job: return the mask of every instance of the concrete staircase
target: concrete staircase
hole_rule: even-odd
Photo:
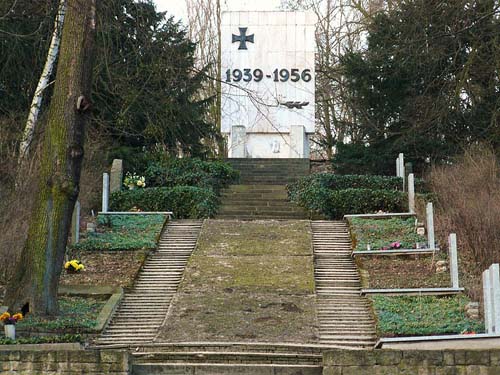
[[[344,222],[324,221],[313,221],[311,224],[312,228],[318,317],[320,329],[320,343],[349,348],[373,348],[377,339],[374,319],[368,299],[360,295],[361,285],[358,270],[352,258],[352,252],[351,241],[347,226]]]
[[[255,343],[180,343],[178,344],[156,344],[152,346],[141,347],[139,351],[133,353],[134,358],[132,368],[132,375],[181,374],[200,374],[209,375],[230,374],[253,375],[272,375],[276,374],[289,375],[322,375],[322,356],[320,347],[296,345]]]
[[[216,218],[227,219],[305,219],[309,217],[308,212],[288,201],[286,185],[309,173],[310,164],[308,159],[228,159],[229,163],[240,172],[240,184],[231,186],[222,192],[222,206]]]
[[[196,245],[198,236],[202,225],[202,221],[188,220],[171,221],[162,234],[157,250],[147,259],[131,291],[126,293],[108,325],[94,343],[98,346],[140,345],[152,342],[156,336],[159,328],[165,319],[172,299],[182,278],[185,267],[190,256]]]

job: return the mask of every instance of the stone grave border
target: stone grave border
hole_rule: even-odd
[[[365,288],[361,290],[361,295],[388,295],[392,296],[403,295],[442,295],[452,295],[462,293],[465,289],[459,286],[458,263],[458,254],[456,234],[455,233],[451,233],[448,238],[449,250],[449,264],[451,284],[453,284],[449,287],[435,288],[395,288],[391,289],[379,288],[375,289],[369,288]],[[499,320],[500,318],[500,302],[499,304]],[[499,289],[499,303],[500,301],[500,287]]]
[[[408,249],[386,250],[355,250],[351,253],[353,257],[360,256],[385,256],[408,255],[431,255],[440,250],[440,248],[436,246],[435,241],[433,204],[429,201],[426,206],[427,235],[427,239],[429,246],[428,248],[418,249]],[[367,218],[380,219],[396,217],[416,217],[415,212],[410,212],[406,213],[393,213],[371,214],[348,215],[344,215],[344,219],[359,218]],[[413,181],[412,177],[411,181]]]
[[[498,339],[500,342],[500,334],[457,334],[455,335],[446,335],[424,336],[411,336],[407,337],[385,338],[380,338],[375,345],[375,349],[383,349],[384,345],[396,344],[401,346],[404,351],[404,344],[420,343],[418,342],[427,343],[444,341],[443,345],[444,347],[446,342],[461,341],[468,341],[490,339]]]

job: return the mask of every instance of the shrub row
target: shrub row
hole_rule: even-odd
[[[170,159],[162,161],[155,161],[151,163],[142,174],[145,176],[148,186],[153,187],[195,186],[206,188],[210,188],[217,192],[228,185],[237,180],[239,175],[237,171],[233,169],[231,165],[222,161],[204,161],[197,158],[185,158],[181,159]]]
[[[289,191],[292,198],[297,194],[305,194],[309,189],[324,188],[334,190],[342,190],[352,188],[360,188],[376,190],[402,190],[403,186],[403,181],[401,177],[387,176],[357,175],[339,175],[331,173],[318,173],[303,178],[294,183],[289,185]],[[415,188],[417,192],[425,192],[426,190],[423,179],[415,179]]]
[[[173,211],[175,218],[199,218],[210,217],[215,214],[218,204],[218,197],[212,189],[193,186],[176,186],[174,187],[157,187],[116,192],[111,195],[110,202],[110,209],[113,211],[128,211],[135,208],[145,211]]]

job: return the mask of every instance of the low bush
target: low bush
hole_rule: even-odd
[[[374,303],[374,309],[377,315],[378,321],[378,331],[381,336],[405,336],[424,335],[457,334],[464,332],[481,332],[485,329],[480,321],[471,319],[466,316],[465,307],[470,300],[464,296],[445,297],[441,298],[433,296],[399,296],[395,297],[379,296],[374,296],[372,299]]]
[[[130,250],[143,249],[147,250],[156,248],[156,244],[164,224],[166,217],[165,215],[100,215],[97,221],[98,227],[98,231],[94,233],[87,233],[87,237],[83,239],[72,247],[73,249],[84,250]]]
[[[218,204],[218,197],[212,189],[192,186],[176,186],[174,187],[159,187],[115,192],[111,195],[110,202],[110,210],[115,211],[128,211],[134,208],[144,211],[169,211],[173,212],[175,218],[200,218],[211,217],[215,215]]]
[[[222,161],[205,161],[195,158],[185,158],[181,159],[170,159],[161,161],[157,161],[150,163],[143,173],[146,178],[148,186],[153,187],[195,186],[206,188],[210,188],[217,192],[238,179],[238,172],[233,169],[231,165]]]
[[[302,207],[322,214],[330,219],[340,219],[347,214],[355,214],[372,213],[380,210],[389,212],[393,212],[405,210],[407,206],[407,197],[405,193],[394,190],[353,189],[335,190],[315,186],[313,189],[307,189],[303,194],[291,194],[291,199]]]
[[[403,182],[402,178],[391,176],[355,175],[339,175],[331,173],[320,173],[307,176],[302,178],[296,182],[288,185],[288,190],[291,198],[295,200],[295,196],[313,194],[319,189],[342,190],[351,188],[379,190],[403,190]],[[423,179],[415,179],[415,190],[422,193],[427,191]]]

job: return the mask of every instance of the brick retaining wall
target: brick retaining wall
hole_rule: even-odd
[[[403,351],[395,350],[356,351],[335,350],[325,353],[323,357],[324,365],[323,375],[500,375],[500,350],[435,350],[431,351],[419,350],[407,350]]]
[[[51,351],[47,350],[39,351],[23,350],[15,351],[0,351],[0,374],[24,375],[45,374],[57,375],[55,374],[79,374],[100,375],[104,374],[117,375],[129,375],[129,354],[125,351],[74,350],[67,350]]]

